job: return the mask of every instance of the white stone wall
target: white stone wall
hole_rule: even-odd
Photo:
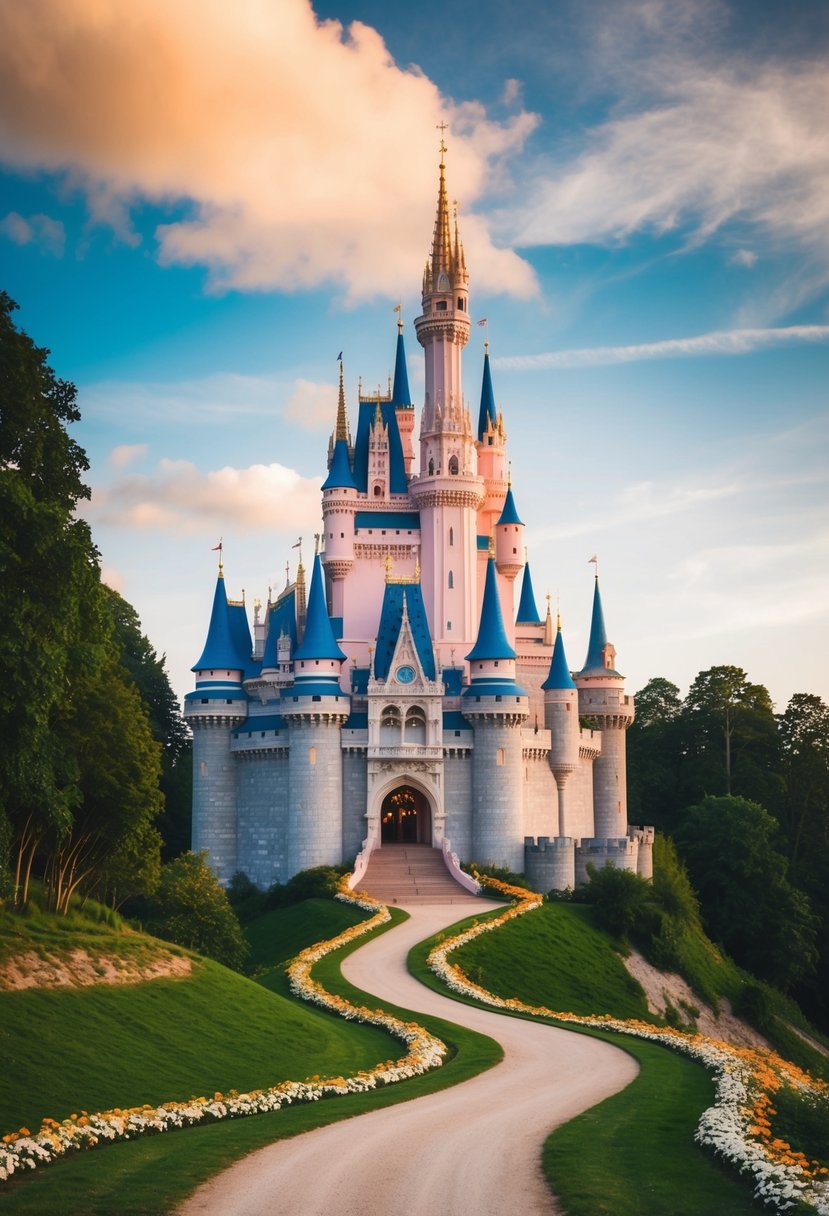
[[[237,849],[237,768],[230,751],[230,730],[228,724],[220,722],[207,724],[204,720],[193,721],[193,792],[192,849],[196,852],[206,849],[209,863],[222,883],[227,883],[238,868]]]
[[[471,818],[473,759],[475,752],[467,751],[445,756],[443,768],[444,778],[445,835],[450,840],[453,850],[464,863],[474,860],[472,852],[472,839]]]
[[[366,815],[367,799],[367,754],[365,750],[359,752],[344,750],[342,757],[343,788],[342,823],[343,844],[342,849],[344,862],[350,862],[361,850],[367,831]]]
[[[521,724],[507,725],[502,719],[477,717],[473,719],[475,737],[472,790],[472,858],[482,864],[494,864],[521,873],[524,865],[522,729]]]
[[[288,768],[287,857],[286,868],[290,875],[315,866],[341,864],[343,851],[342,812],[342,764],[339,724],[324,720],[325,716],[322,712],[317,716],[291,718],[289,725],[290,756]]]
[[[266,889],[275,882],[285,882],[289,877],[287,861],[288,759],[286,749],[237,754],[239,797],[238,832],[238,866],[259,888]]]
[[[535,837],[541,836],[552,837],[558,834],[558,799],[555,781],[546,756],[525,756],[523,776],[523,835]]]

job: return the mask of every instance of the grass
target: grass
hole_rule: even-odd
[[[277,1113],[215,1124],[106,1147],[103,1151],[78,1155],[7,1186],[2,1199],[4,1216],[48,1213],[52,1216],[110,1216],[115,1210],[127,1216],[152,1216],[173,1210],[196,1186],[253,1149],[312,1128],[442,1089],[471,1077],[500,1060],[501,1048],[492,1040],[439,1019],[415,1016],[449,1046],[450,1058],[442,1068],[411,1081],[367,1094],[331,1099],[305,1106],[289,1107]],[[337,930],[354,921],[354,909],[333,902],[312,900],[268,916],[250,927],[255,966],[266,969],[269,960],[325,937],[324,926]],[[314,973],[330,990],[375,1007],[376,1000],[349,985],[339,973],[339,960],[366,940],[362,939],[320,963]],[[299,1017],[310,1015],[349,1036],[370,1029],[343,1022],[333,1016],[294,1002],[292,1009]],[[401,1053],[400,1044],[382,1034],[383,1048],[371,1059],[371,1064]],[[236,1051],[247,1034],[246,1021],[239,1015],[229,1024],[233,1029],[232,1051]],[[280,985],[277,967],[263,975],[267,982]],[[255,985],[225,971],[232,983],[256,989]],[[277,997],[259,987],[262,997],[274,1010]],[[410,1020],[415,1014],[386,1005],[386,1009]],[[323,1072],[315,1054],[312,1072]],[[395,924],[404,915],[392,912]],[[284,1075],[298,1075],[293,1066]]]

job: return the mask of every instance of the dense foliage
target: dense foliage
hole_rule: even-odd
[[[204,954],[233,969],[240,969],[249,951],[238,920],[225,891],[207,862],[205,853],[185,852],[163,867],[158,888],[150,903],[148,928],[160,937]]]
[[[637,717],[629,732],[630,819],[653,824],[673,838],[698,893],[704,928],[742,965],[796,997],[815,1021],[829,1029],[829,707],[815,694],[794,694],[784,712],[776,715],[766,688],[752,683],[740,667],[721,666],[699,673],[683,701],[677,687],[664,678],[653,679],[636,695]]]
[[[43,876],[52,910],[66,914],[75,893],[93,893],[115,905],[131,894],[154,889],[159,877],[161,839],[156,824],[164,806],[163,781],[174,788],[177,764],[187,747],[185,731],[162,664],[142,634],[135,611],[101,582],[98,558],[87,523],[75,513],[80,502],[90,496],[82,477],[88,469],[86,455],[67,430],[79,417],[74,386],[57,378],[47,362],[47,354],[13,323],[14,302],[0,292],[0,719],[0,897],[20,908],[27,905],[32,875]]]

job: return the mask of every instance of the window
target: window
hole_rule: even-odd
[[[457,456],[453,455],[449,461],[449,473],[452,475],[457,475],[459,471],[459,465]]]
[[[373,491],[374,496],[377,497],[381,496],[382,492],[382,489],[380,485],[375,485]]]
[[[451,548],[454,544],[454,531],[452,527],[450,527],[449,532],[449,545]]]
[[[434,471],[435,467],[434,464],[434,460],[430,457],[428,464],[428,472],[430,476],[434,475]]]
[[[316,748],[312,746],[308,748],[309,766],[315,766],[316,762]]]
[[[382,709],[380,717],[380,744],[388,746],[399,746],[401,739],[401,719],[398,707],[391,705]]]
[[[425,744],[426,738],[426,721],[425,714],[422,708],[418,706],[413,706],[407,711],[405,723],[404,741],[408,744],[421,745]]]
[[[448,574],[448,589],[454,589],[454,580],[453,571],[450,570]]]
[[[496,762],[497,766],[504,766],[505,762],[505,748],[497,748]]]
[[[312,695],[312,702],[321,702],[321,695]]]
[[[459,311],[464,311],[464,299],[461,297],[459,297],[457,303],[457,307]]]
[[[436,307],[438,311],[447,311],[448,306],[446,301],[437,301]]]

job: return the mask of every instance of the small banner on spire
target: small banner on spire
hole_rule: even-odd
[[[488,323],[488,318],[484,317],[476,322],[477,326],[486,326]]]
[[[344,352],[340,351],[337,357],[337,362],[342,362],[343,357],[343,353]]]

